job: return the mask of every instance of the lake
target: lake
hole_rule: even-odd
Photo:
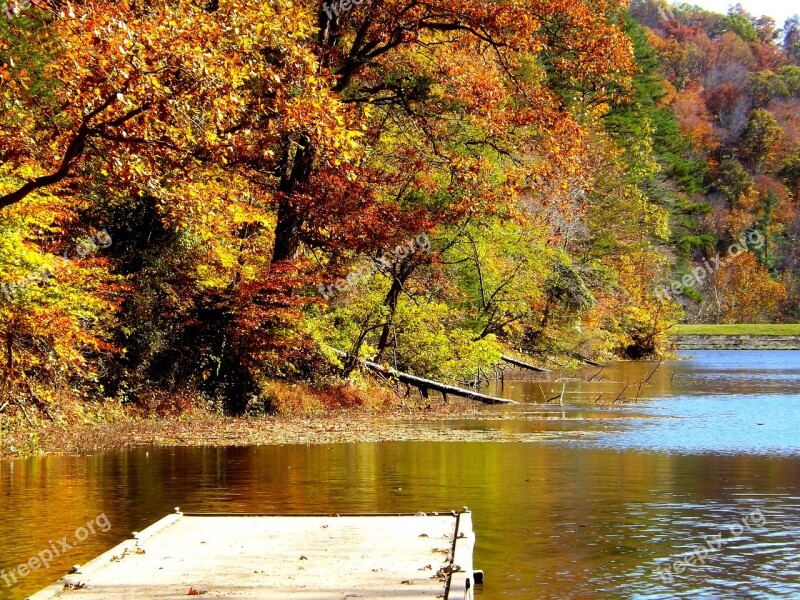
[[[656,363],[616,363],[608,368],[556,373],[545,383],[522,380],[493,384],[490,391],[522,402],[516,406],[486,408],[485,418],[432,423],[430,427],[497,431],[497,442],[408,442],[227,448],[141,448],[84,456],[57,456],[0,463],[0,568],[10,569],[64,539],[74,540],[76,529],[94,522],[95,531],[53,560],[49,569],[37,569],[11,586],[0,578],[0,598],[21,599],[61,576],[72,564],[83,563],[178,507],[187,512],[332,513],[337,512],[415,512],[471,508],[478,537],[474,563],[487,574],[481,598],[757,598],[800,597],[800,352],[693,352],[694,359]],[[506,433],[564,432],[562,437],[527,435],[524,442],[509,442]]]

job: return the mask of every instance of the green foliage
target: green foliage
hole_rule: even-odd
[[[116,350],[110,342],[122,293],[121,278],[111,275],[105,258],[82,251],[76,254],[83,232],[70,226],[76,216],[67,203],[50,195],[38,195],[0,214],[0,285],[0,359],[4,367],[0,388],[3,397],[17,401],[33,398],[40,409],[58,416],[59,401],[105,394],[100,384],[103,362]],[[15,183],[3,173],[0,177],[0,190]],[[57,241],[67,240],[66,251]]]
[[[762,247],[753,249],[760,263],[768,269],[772,269],[776,258],[775,253],[777,242],[778,232],[773,219],[775,210],[778,204],[778,197],[773,188],[767,194],[761,213],[756,221],[757,229],[764,238],[764,243]]]
[[[708,234],[702,234],[698,235],[685,235],[677,240],[677,245],[680,250],[683,257],[686,258],[690,257],[696,249],[709,249],[715,247],[717,242],[716,238]]]
[[[796,97],[800,96],[800,66],[794,65],[788,65],[778,69],[778,74],[784,87],[785,87],[787,96],[792,96]]]
[[[758,39],[758,33],[754,25],[745,15],[732,12],[719,21],[714,33],[720,34],[729,31],[733,32],[742,39],[748,42],[756,42]]]
[[[800,148],[796,153],[785,160],[777,174],[793,192],[795,200],[800,199]]]
[[[756,173],[760,172],[762,165],[766,159],[772,155],[775,150],[774,146],[781,138],[783,133],[774,116],[768,111],[761,109],[755,109],[752,113],[738,145],[741,156],[747,161]]]
[[[735,206],[740,199],[748,195],[754,186],[754,181],[751,175],[738,160],[732,159],[728,159],[722,163],[717,184],[717,188],[727,199],[731,206]]]
[[[765,107],[774,99],[778,97],[788,97],[793,95],[789,86],[800,82],[793,82],[794,73],[785,71],[780,74],[769,71],[763,71],[755,73],[751,73],[748,78],[748,87],[751,94],[753,95],[756,105],[760,107]]]

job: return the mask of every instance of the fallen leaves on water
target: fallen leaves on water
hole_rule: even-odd
[[[317,444],[399,441],[502,442],[528,442],[577,437],[574,432],[519,432],[498,428],[475,430],[468,427],[461,428],[441,427],[442,423],[456,419],[463,421],[474,419],[485,421],[521,420],[528,421],[542,418],[516,414],[500,415],[482,406],[455,403],[426,412],[411,408],[379,413],[357,410],[343,410],[312,419],[298,416],[264,417],[222,417],[218,415],[202,415],[187,419],[142,419],[134,417],[111,423],[73,427],[67,431],[57,426],[43,428],[39,433],[41,451],[80,453],[112,450],[123,447],[150,446],[235,446]]]

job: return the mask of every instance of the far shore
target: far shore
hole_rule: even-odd
[[[709,335],[720,336],[724,335],[779,336],[800,336],[800,324],[723,324],[719,325],[711,324],[681,324],[675,326],[670,332],[677,336],[700,335]]]

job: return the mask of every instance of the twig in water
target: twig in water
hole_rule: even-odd
[[[646,383],[648,383],[653,376],[658,370],[663,363],[665,359],[661,359],[657,365],[656,367],[644,381]]]
[[[606,363],[608,364],[602,366],[600,370],[588,379],[587,381],[590,382],[592,381],[606,369],[610,363]]]
[[[612,403],[613,404],[619,400],[620,398],[628,388],[630,384],[626,384],[622,390]]]

